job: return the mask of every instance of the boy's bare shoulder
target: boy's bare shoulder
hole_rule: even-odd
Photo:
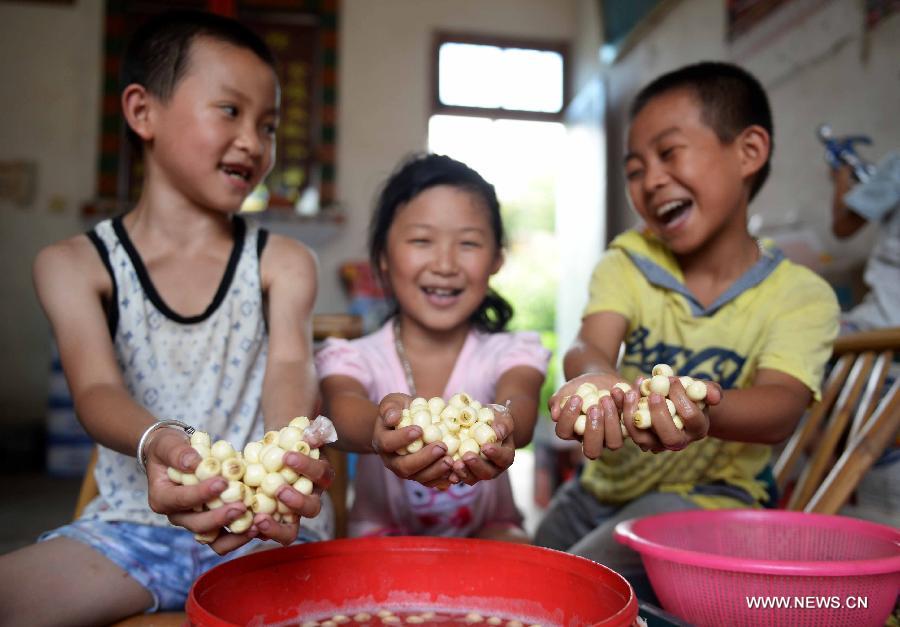
[[[265,285],[285,277],[293,279],[305,279],[315,281],[318,269],[318,261],[316,255],[309,247],[298,241],[286,236],[275,234],[270,234],[261,258],[261,272]]]
[[[64,285],[85,284],[101,289],[110,282],[107,272],[95,247],[86,235],[80,234],[46,246],[38,252],[33,265],[33,276],[38,289],[43,285],[56,283]]]

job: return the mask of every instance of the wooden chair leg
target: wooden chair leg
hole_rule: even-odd
[[[825,430],[817,442],[815,451],[800,477],[788,502],[787,509],[797,511],[803,510],[833,463],[839,441],[851,419],[853,411],[863,390],[874,361],[874,353],[862,353],[855,361],[830,418],[825,426]]]
[[[892,440],[900,427],[900,380],[896,380],[873,414],[856,437],[847,446],[845,451],[803,510],[809,512],[836,514],[846,502],[864,474],[874,463]]]
[[[849,430],[848,441],[853,440],[870,418],[876,408],[878,396],[884,388],[893,359],[893,351],[887,350],[880,353],[877,357],[863,395],[860,401]]]
[[[774,466],[773,471],[779,491],[785,491],[794,470],[804,453],[809,442],[818,434],[823,420],[829,415],[853,364],[853,355],[843,355],[838,360],[831,372],[824,386],[821,400],[812,407],[785,446]]]
[[[347,523],[348,511],[347,507],[348,473],[347,453],[331,447],[324,447],[325,455],[335,472],[333,481],[328,491],[331,497],[335,514],[335,538],[344,538],[347,534]]]
[[[73,520],[77,520],[80,517],[88,503],[96,497],[98,493],[98,487],[94,475],[94,471],[97,461],[98,454],[97,447],[94,445],[90,458],[87,468],[86,468],[75,506]]]

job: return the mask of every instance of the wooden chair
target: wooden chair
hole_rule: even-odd
[[[335,475],[329,491],[334,508],[336,537],[341,538],[346,537],[348,512],[347,505],[347,500],[349,477],[347,453],[331,447],[325,447],[325,456],[335,471]],[[313,333],[314,342],[320,342],[329,337],[334,337],[346,339],[353,339],[362,335],[363,329],[363,322],[361,316],[348,314],[318,314],[314,316]]]
[[[347,518],[348,467],[346,453],[327,446],[324,451],[326,458],[335,470],[335,475],[328,492],[334,505],[336,537],[346,537]],[[336,337],[351,339],[360,336],[362,332],[362,321],[359,316],[344,314],[323,314],[314,316],[313,325],[314,341],[320,341],[328,337]],[[155,614],[135,615],[117,623],[113,627],[172,627],[186,625],[187,615],[182,612],[161,612]],[[98,489],[94,475],[94,471],[97,459],[97,451],[95,446],[84,476],[76,502],[73,518],[77,519],[91,500],[97,496]]]
[[[352,339],[362,336],[363,326],[362,318],[358,315],[346,314],[315,314],[313,324],[313,339],[317,342],[329,337],[335,337],[347,339]]]
[[[863,476],[892,441],[900,426],[900,377],[884,390],[887,376],[896,355],[900,354],[900,327],[840,336],[834,344],[833,354],[836,360],[824,386],[821,400],[812,407],[785,446],[774,467],[775,482],[782,492],[790,488],[786,509],[800,511],[835,514],[844,506]],[[807,458],[794,486],[788,485],[805,453]]]

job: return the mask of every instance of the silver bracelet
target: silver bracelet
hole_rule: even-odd
[[[147,475],[144,448],[148,441],[150,435],[161,428],[180,428],[189,436],[196,432],[193,427],[183,422],[176,420],[160,420],[149,427],[145,430],[140,439],[137,448],[136,455],[138,467],[143,474]]]

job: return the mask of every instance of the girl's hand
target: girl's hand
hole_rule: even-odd
[[[375,422],[372,445],[373,450],[380,456],[385,466],[401,478],[413,480],[429,487],[448,487],[453,461],[447,454],[446,445],[439,441],[426,445],[415,453],[400,456],[397,451],[422,436],[422,430],[417,426],[410,426],[400,429],[394,429],[402,417],[402,410],[408,407],[412,399],[408,394],[392,393],[384,397],[379,405],[379,416]]]
[[[616,432],[619,439],[616,449],[621,445],[621,431],[618,425],[618,415],[623,405],[624,393],[613,386],[622,380],[615,374],[605,374],[587,373],[574,378],[563,385],[550,399],[548,403],[552,420],[557,423],[555,430],[558,437],[565,440],[576,440],[580,438],[574,431],[574,424],[581,412],[581,399],[574,394],[582,383],[592,383],[599,389],[609,389],[612,396],[602,398],[599,406],[590,409],[587,414],[587,423],[584,436],[585,454],[594,459],[598,456],[604,445],[616,445]],[[608,417],[615,413],[615,429],[607,428]]]
[[[167,475],[167,467],[171,466],[184,473],[193,473],[202,457],[193,449],[184,434],[172,429],[160,429],[152,438],[146,447],[149,505],[154,512],[166,515],[172,524],[183,527],[197,534],[204,534],[221,530],[216,540],[209,545],[216,552],[223,555],[245,544],[259,533],[254,525],[243,534],[228,534],[223,528],[243,516],[247,509],[243,502],[235,502],[212,510],[202,511],[204,504],[218,497],[227,488],[227,481],[221,477],[210,478],[196,485],[177,485]]]
[[[495,418],[492,426],[497,436],[497,442],[484,445],[481,450],[487,460],[472,452],[466,453],[461,460],[456,460],[453,464],[453,474],[450,478],[451,483],[463,482],[469,485],[473,485],[479,481],[494,479],[514,462],[515,446],[513,435],[514,422],[509,409],[505,406],[492,403],[489,407],[493,410]]]
[[[682,418],[683,430],[677,429],[667,408],[664,397],[654,393],[649,396],[648,400],[652,421],[652,428],[644,430],[634,427],[633,417],[639,396],[636,390],[640,384],[640,378],[634,389],[625,395],[625,406],[623,412],[623,421],[632,439],[643,451],[659,452],[665,450],[681,450],[694,441],[705,438],[709,429],[709,417],[707,409],[701,410],[694,402],[689,399],[678,377],[670,377],[669,399],[674,403],[677,414]],[[719,385],[710,381],[704,381],[707,389],[707,396],[705,400],[707,407],[718,404],[722,397],[722,391]]]

